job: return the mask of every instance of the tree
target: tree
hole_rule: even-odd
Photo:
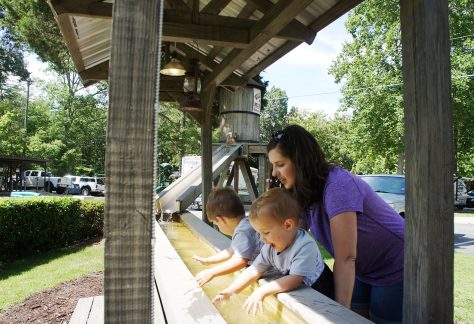
[[[278,88],[273,86],[265,93],[264,98],[266,100],[267,104],[263,107],[260,118],[260,141],[265,143],[269,141],[271,137],[275,132],[284,128],[288,125],[288,98],[285,91]]]
[[[12,0],[0,0],[0,6],[3,10],[4,17],[0,20],[0,24],[6,28],[12,36],[14,40],[36,53],[42,61],[50,63],[55,71],[61,74],[65,72],[69,72],[73,70],[73,66],[68,52],[50,8],[47,1],[27,0],[22,1]]]
[[[27,80],[29,77],[29,73],[26,68],[23,55],[23,52],[19,46],[14,40],[12,36],[9,31],[4,28],[0,28],[0,88],[2,88],[10,75],[14,75],[20,77],[21,80]]]
[[[344,81],[342,105],[344,109],[353,111],[351,143],[358,162],[355,167],[356,171],[369,172],[380,170],[387,172],[402,172],[404,161],[403,89],[402,84],[401,39],[399,17],[399,1],[392,0],[386,1],[367,0],[355,8],[346,22],[346,27],[354,39],[344,45],[342,51],[329,70],[336,79],[336,83]],[[472,26],[474,25],[474,14],[471,1],[455,0],[449,2],[451,35],[462,35],[462,38],[453,38],[452,59],[455,144],[458,162],[458,171],[464,175],[474,175],[474,158],[473,87],[472,79],[460,76],[472,73],[474,67]]]

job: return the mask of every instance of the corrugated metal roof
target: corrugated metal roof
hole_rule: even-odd
[[[81,13],[58,12],[52,7],[65,40],[78,70],[80,72],[92,69],[98,65],[107,61],[110,57],[111,43],[112,19],[101,16],[95,17]],[[266,62],[260,67],[261,63],[275,53],[280,57],[303,41],[289,44],[291,40],[280,37],[273,37],[252,53],[234,70],[234,74],[250,78],[265,68]],[[357,4],[359,1],[314,0],[294,18],[292,22],[299,22],[300,27],[305,26],[314,31],[314,36],[318,30],[312,24],[325,14],[344,3],[341,10],[333,12],[334,17],[328,17],[329,22],[335,19]],[[272,6],[272,3],[278,3],[278,0],[231,0],[218,14],[222,17],[242,17],[248,20],[257,21],[264,17],[266,9]],[[218,50],[212,50],[217,47],[200,40],[198,42],[191,40],[187,43],[194,48],[199,47],[199,51],[205,55],[214,54],[211,58],[217,64],[225,59],[234,49],[230,47],[223,47]],[[178,3],[181,9],[187,9],[186,3],[178,0],[165,1],[165,10],[176,8]],[[250,13],[240,15],[248,3],[254,6]],[[200,4],[200,11],[212,1],[202,0]],[[108,0],[101,2],[110,4],[114,2]],[[274,59],[270,59],[269,64],[273,63]],[[278,53],[281,48],[284,53]]]

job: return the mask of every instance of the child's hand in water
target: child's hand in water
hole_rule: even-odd
[[[243,308],[247,314],[248,314],[252,313],[255,317],[259,311],[263,313],[263,301],[264,297],[257,289],[248,297],[243,306]]]
[[[195,255],[191,257],[193,258],[191,259],[193,259],[198,262],[202,264],[203,265],[208,265],[209,263],[207,259],[208,258],[206,258],[199,256]]]
[[[223,302],[229,299],[233,293],[225,290],[224,290],[220,292],[219,293],[219,294],[212,299],[212,303],[217,304],[215,303]]]
[[[214,278],[214,275],[210,269],[206,269],[198,273],[195,277],[200,287],[202,287],[203,286]]]

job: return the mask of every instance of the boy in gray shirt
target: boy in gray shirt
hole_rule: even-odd
[[[265,271],[272,267],[278,270],[283,276],[258,288],[249,296],[244,304],[244,308],[247,313],[263,311],[263,299],[267,296],[286,291],[294,290],[302,284],[309,286],[331,298],[334,298],[334,285],[331,271],[324,263],[316,243],[312,237],[304,230],[298,227],[300,209],[295,199],[285,190],[281,188],[275,188],[267,191],[252,204],[250,211],[249,219],[252,226],[260,235],[261,240],[265,243],[255,261],[228,287],[222,291],[214,298],[213,302],[225,300],[233,294],[238,293],[262,276]]]
[[[254,260],[259,253],[260,249],[263,244],[260,240],[258,233],[251,226],[247,217],[245,217],[245,211],[242,202],[236,193],[231,188],[224,188],[220,189],[214,189],[209,196],[206,208],[209,221],[216,225],[221,232],[232,237],[232,239],[230,247],[210,257],[193,256],[193,259],[205,265],[220,263],[220,264],[200,272],[196,276],[199,285],[203,286],[217,276],[228,274],[244,268]]]

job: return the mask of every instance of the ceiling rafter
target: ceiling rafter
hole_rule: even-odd
[[[58,15],[73,12],[79,16],[84,16],[102,18],[111,18],[113,5],[110,3],[98,2],[101,0],[51,0],[51,4]]]
[[[237,68],[257,51],[267,42],[272,38],[313,1],[311,0],[280,0],[254,25],[250,32],[251,38],[251,44],[245,49],[235,49],[230,52],[213,72],[204,80],[203,85],[204,89],[213,85],[218,85],[230,75]]]
[[[198,17],[200,28],[210,28],[210,26],[218,28],[235,28],[237,33],[244,31],[249,31],[257,22],[256,20],[252,20],[241,17],[228,17],[201,13]],[[275,35],[276,38],[303,41],[309,44],[314,40],[314,33],[309,34],[307,33],[308,29],[302,25],[295,24],[291,26],[285,26],[280,32]],[[163,36],[174,36],[171,32],[166,30],[166,24],[175,23],[175,24],[193,24],[193,18],[191,13],[173,10],[164,10],[164,25]],[[197,33],[197,31],[192,31],[193,27],[192,25],[188,25],[186,28],[188,33]],[[246,11],[245,14],[251,15],[251,11]],[[227,46],[232,47],[242,48],[244,46]],[[193,38],[197,40],[197,36]],[[200,37],[203,37],[201,32]]]
[[[309,28],[294,18],[288,25],[288,29],[292,29],[301,34],[301,36],[305,39],[308,44],[312,44],[314,40],[315,35],[314,31]],[[265,14],[269,10],[275,5],[269,0],[246,0],[248,4],[251,3],[260,11]]]
[[[183,53],[189,58],[197,58],[201,64],[211,71],[215,69],[219,65],[213,59],[207,56],[200,53],[194,49],[187,45],[183,44],[176,44],[177,51]],[[244,86],[247,82],[249,80],[238,76],[234,74],[232,74],[221,83],[221,85],[234,86]]]
[[[188,23],[190,24],[182,23],[163,22],[163,41],[180,42],[189,42],[190,39],[212,45],[239,48],[246,48],[249,44],[249,31],[242,29],[219,26],[221,27],[204,25]]]
[[[180,0],[165,0],[166,7],[172,9],[184,10],[185,11],[190,11],[191,9],[184,1]]]
[[[232,0],[211,0],[201,11],[201,13],[215,14],[219,14],[229,3]]]

